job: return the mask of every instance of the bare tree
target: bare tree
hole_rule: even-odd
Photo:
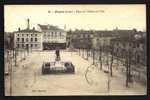
[[[131,48],[129,48],[126,52],[126,59],[125,57],[126,61],[125,63],[126,69],[126,87],[129,87],[129,82],[131,82],[131,56],[132,58],[131,52]]]
[[[95,49],[92,50],[93,58],[93,66],[95,63]]]
[[[113,72],[112,68],[114,59],[114,46],[112,44],[110,47],[110,53],[111,57],[110,64],[110,72],[111,78],[113,76]]]
[[[103,47],[99,46],[99,56],[100,66],[100,70],[102,70],[103,63],[102,58],[102,48]]]

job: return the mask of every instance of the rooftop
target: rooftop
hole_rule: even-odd
[[[22,29],[24,30],[19,30],[14,32],[19,32],[32,33],[41,33],[41,32],[34,29]]]
[[[120,38],[115,38],[110,41],[112,41],[125,42],[133,42],[136,43],[134,42],[139,43],[146,43],[146,38],[144,37],[140,37],[142,38],[137,39],[133,37],[118,37]]]
[[[64,30],[57,27],[58,26],[54,26],[47,24],[49,25],[44,25],[38,24],[38,25],[41,29],[42,30],[51,30],[60,31],[64,31]]]

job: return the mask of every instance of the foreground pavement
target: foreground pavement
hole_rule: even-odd
[[[55,51],[44,51],[42,52],[33,52],[29,54],[25,60],[21,62],[17,61],[18,66],[17,67],[13,67],[12,78],[12,84],[10,85],[10,80],[8,75],[5,79],[5,90],[6,95],[10,95],[10,93],[9,89],[11,85],[12,87],[12,93],[11,95],[16,96],[41,96],[62,95],[145,95],[146,93],[146,87],[143,86],[139,84],[135,83],[129,88],[125,88],[125,76],[121,75],[114,68],[115,74],[112,78],[108,78],[108,74],[103,72],[105,71],[100,70],[96,67],[92,66],[87,76],[89,83],[87,81],[85,77],[85,72],[88,66],[92,65],[92,60],[88,59],[90,60],[88,61],[79,56],[77,52],[72,52],[62,51],[60,52],[62,62],[63,61],[71,61],[75,67],[75,74],[71,74],[51,75],[42,75],[41,73],[41,69],[43,62],[52,61],[56,60],[55,59]],[[109,84],[109,90],[108,87],[108,79],[110,79]]]

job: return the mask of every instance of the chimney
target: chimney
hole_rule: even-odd
[[[30,25],[29,21],[30,21],[28,17],[27,22],[27,29],[30,29]]]
[[[20,27],[19,26],[18,31],[20,31]]]

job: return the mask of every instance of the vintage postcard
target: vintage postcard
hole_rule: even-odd
[[[81,4],[73,5],[69,4],[67,5],[4,5],[4,31],[5,72],[4,76],[5,82],[5,96],[75,96],[90,95],[94,96],[113,95],[147,95],[147,63],[146,30],[146,5],[144,4],[103,4]]]

